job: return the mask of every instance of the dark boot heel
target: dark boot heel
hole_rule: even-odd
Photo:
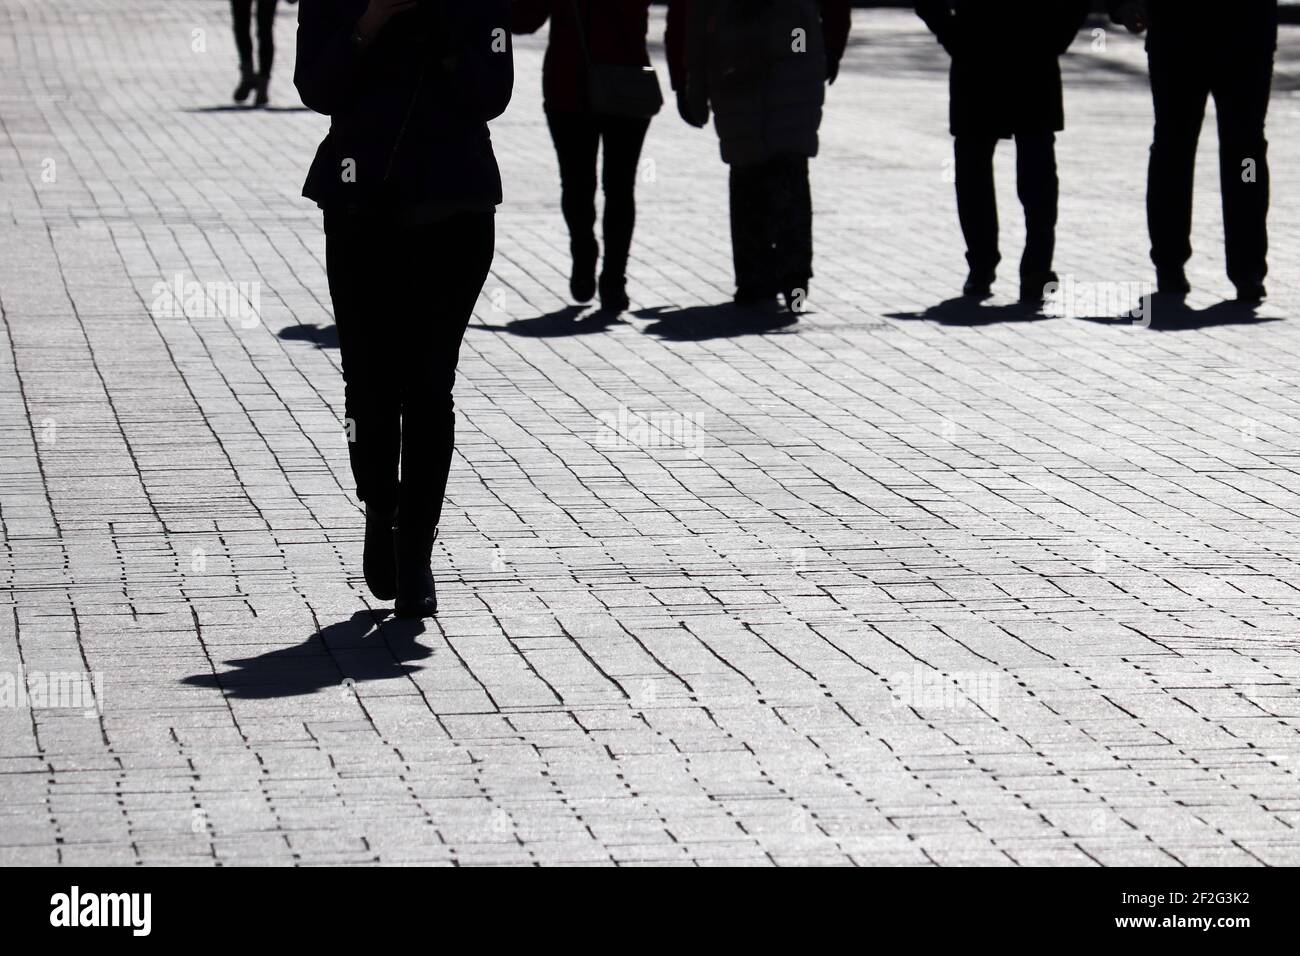
[[[571,296],[576,303],[585,304],[589,302],[595,297],[597,290],[596,269],[599,256],[599,245],[593,240],[590,244],[576,243],[571,246],[572,266],[570,281]]]
[[[363,574],[368,587],[376,599],[383,601],[393,600],[397,594],[397,588],[393,521],[395,508],[366,506],[366,525],[363,558]]]
[[[233,94],[233,99],[235,103],[242,104],[253,91],[256,85],[256,76],[250,68],[244,65],[241,69],[241,77],[238,85]]]
[[[432,548],[437,529],[405,528],[399,523],[395,537],[395,550],[397,577],[395,612],[399,618],[423,618],[435,616],[438,610],[435,580],[430,566]]]
[[[621,313],[627,311],[630,306],[630,302],[626,292],[626,279],[622,274],[606,274],[600,278],[599,291],[602,311]]]

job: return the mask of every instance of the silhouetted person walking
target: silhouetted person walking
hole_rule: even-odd
[[[817,155],[826,83],[835,81],[850,31],[850,0],[669,0],[667,44],[672,81],[681,115],[691,126],[704,127],[712,110],[724,160],[730,167],[731,230],[738,305],[768,307],[782,294],[790,311],[803,311],[813,273],[812,208],[808,161]]]
[[[620,311],[627,309],[626,274],[635,221],[635,187],[642,148],[651,118],[663,104],[647,50],[649,0],[512,0],[512,29],[517,33],[535,33],[549,18],[551,25],[543,72],[544,108],[560,166],[563,214],[569,231],[572,260],[570,291],[577,303],[589,302],[598,291],[605,310]],[[602,181],[605,199],[603,230],[604,260],[598,285],[596,275],[600,251],[594,230],[596,218],[597,155],[603,146]]]
[[[917,0],[916,10],[951,56],[950,126],[953,137],[958,213],[967,248],[969,274],[962,293],[979,299],[990,298],[1001,258],[994,164],[996,146],[1001,139],[1014,139],[1017,151],[1017,185],[1026,220],[1027,238],[1020,269],[1020,300],[1030,305],[1042,304],[1045,286],[1057,280],[1053,268],[1059,195],[1054,134],[1064,129],[1063,93],[1059,59],[1074,39],[1088,14],[1089,0]]]
[[[1196,153],[1208,98],[1214,97],[1218,121],[1221,185],[1228,276],[1236,287],[1239,301],[1255,305],[1266,297],[1270,176],[1265,132],[1278,34],[1278,0],[1239,0],[1231,4],[1198,0],[1111,0],[1111,16],[1135,33],[1148,32],[1147,46],[1155,113],[1155,127],[1148,181],[1148,219],[1159,292],[1182,297],[1191,291],[1184,269],[1192,254],[1191,234]]]
[[[437,602],[430,560],[454,448],[453,386],[461,341],[494,255],[495,207],[502,201],[501,182],[486,123],[506,110],[514,80],[507,0],[301,0],[295,83],[306,106],[331,117],[330,132],[317,150],[303,193],[324,208],[327,269],[341,349],[351,464],[359,496],[366,506],[365,578],[376,598],[395,599],[397,612],[407,617],[435,614]]]
[[[240,62],[240,81],[233,95],[235,102],[242,103],[255,91],[254,105],[260,107],[269,103],[269,86],[274,56],[274,28],[277,0],[231,0],[232,15],[235,40]],[[252,23],[254,5],[256,9],[257,37],[257,66],[254,70],[254,58]],[[299,0],[287,0],[292,4]]]

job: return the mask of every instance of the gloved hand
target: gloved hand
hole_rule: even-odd
[[[691,101],[686,88],[677,90],[677,101],[679,114],[686,123],[696,128],[702,128],[707,125],[708,118],[707,113],[703,116],[697,115],[692,107]]]
[[[962,49],[961,31],[956,22],[956,18],[952,18],[944,30],[938,37],[939,41],[945,50],[951,57],[956,57]]]

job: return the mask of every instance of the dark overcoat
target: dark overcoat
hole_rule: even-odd
[[[1154,51],[1185,55],[1203,59],[1247,60],[1262,56],[1271,56],[1276,49],[1278,38],[1279,9],[1277,0],[1142,0],[1140,5],[1149,25],[1148,47]],[[1126,0],[1108,0],[1113,19],[1117,20]]]
[[[916,10],[952,57],[950,77],[950,126],[953,134],[1009,137],[1016,134],[1054,132],[1064,129],[1063,91],[1059,59],[1077,35],[1089,12],[1090,0],[916,0]]]

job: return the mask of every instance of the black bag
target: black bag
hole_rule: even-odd
[[[664,102],[657,75],[652,66],[599,64],[592,61],[586,27],[577,0],[572,1],[581,44],[588,71],[588,89],[591,108],[594,113],[648,119],[656,115],[662,107]]]

